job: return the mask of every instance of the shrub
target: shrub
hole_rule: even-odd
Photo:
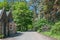
[[[41,19],[37,20],[37,22],[35,22],[36,27],[40,27],[46,24],[47,24],[47,23],[46,19]]]
[[[0,38],[3,38],[5,36],[2,34],[0,34]]]
[[[35,21],[35,30],[39,32],[40,30],[40,32],[45,30],[45,31],[49,28],[48,21],[45,19],[39,19],[39,21],[38,19],[36,23]]]
[[[51,31],[52,33],[53,34],[60,34],[60,21],[56,23],[55,22],[54,27],[53,25]]]
[[[28,30],[32,30],[33,26],[32,28],[32,25],[28,25]]]

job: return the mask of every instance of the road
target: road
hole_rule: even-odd
[[[45,36],[36,32],[22,32],[18,33],[18,35],[14,36],[10,35],[12,36],[4,39],[0,39],[3,40],[56,40],[56,39],[48,37],[49,36]]]

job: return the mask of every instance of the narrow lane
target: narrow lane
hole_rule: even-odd
[[[46,36],[44,36],[36,32],[20,32],[20,34],[14,37],[11,37],[3,39],[1,40],[57,40]]]

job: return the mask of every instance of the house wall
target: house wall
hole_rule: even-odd
[[[6,23],[6,34],[8,37],[8,23]]]
[[[17,33],[16,32],[16,25],[13,20],[12,12],[10,12],[8,16],[9,26],[9,31],[10,35],[13,34]]]
[[[16,32],[16,26],[14,22],[10,22],[9,25],[9,31],[10,35],[17,33]]]
[[[0,34],[2,34],[2,25],[0,21]]]

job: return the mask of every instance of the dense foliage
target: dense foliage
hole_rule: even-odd
[[[60,36],[59,32],[60,34],[60,22],[57,21],[60,21],[60,1],[59,3],[60,0],[31,0],[32,3],[34,7],[34,14],[36,10],[39,10],[38,14],[38,18],[37,19],[34,23],[35,24],[34,27],[36,31],[46,33],[45,35],[46,35],[52,36],[53,34],[53,37],[57,37],[55,36],[59,34],[59,36]],[[42,31],[42,30],[46,29],[46,28],[50,30]],[[34,17],[36,18],[35,15]],[[39,18],[40,16],[40,20]],[[43,20],[43,18],[44,18],[44,19]],[[46,20],[45,21],[45,19],[46,19]],[[54,35],[54,34],[55,34],[56,35]],[[60,37],[59,37],[59,38],[60,38]]]
[[[36,29],[34,30],[40,30],[41,31],[42,26],[46,25],[47,23],[48,22],[44,19],[38,19],[40,20],[36,20],[38,21],[34,23],[36,24],[34,24]]]
[[[51,32],[54,34],[58,34],[59,36],[60,32],[60,21],[56,23],[52,26]]]
[[[6,2],[0,2],[0,8],[1,10],[4,6],[5,7],[7,11],[8,11],[10,7],[8,3]]]
[[[30,25],[32,25],[32,14],[33,16],[31,9],[30,11],[26,3],[25,2],[21,2],[19,3],[15,3],[14,6],[13,17],[14,15],[14,20],[17,24],[17,30],[22,31],[27,31],[28,29],[29,24]],[[33,26],[31,26],[31,27],[32,27]]]

